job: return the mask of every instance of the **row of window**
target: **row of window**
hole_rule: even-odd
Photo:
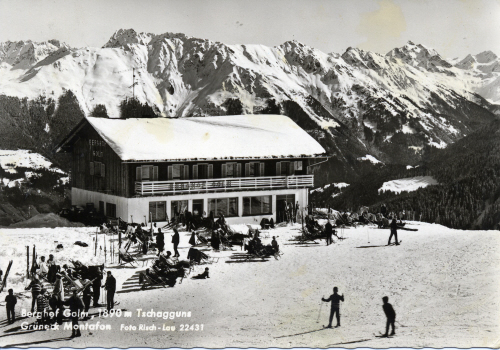
[[[176,164],[168,166],[167,175],[169,181],[174,180],[203,179],[209,179],[213,178],[213,164],[203,163],[192,165]],[[303,161],[283,161],[276,163],[276,176],[286,176],[295,174],[296,171],[303,171]],[[136,181],[158,181],[158,166],[148,165],[143,165],[136,168]],[[242,177],[242,163],[230,162],[221,165],[221,178],[225,178]],[[250,177],[265,176],[265,163],[260,162],[245,163],[244,170],[244,177]],[[190,167],[192,167],[192,177],[190,177]]]
[[[237,217],[239,212],[239,205],[237,196],[229,198],[222,198],[208,199],[208,207],[206,211],[203,207],[203,199],[193,200],[192,213],[195,216],[209,216],[212,212],[215,218],[223,215],[226,217]],[[272,196],[263,196],[243,197],[243,216],[263,215],[272,214]],[[166,210],[167,206],[167,201],[157,201],[153,202],[149,202],[149,210],[152,222],[159,221],[167,221],[167,214]],[[176,219],[187,210],[188,204],[187,200],[171,201],[171,219]]]

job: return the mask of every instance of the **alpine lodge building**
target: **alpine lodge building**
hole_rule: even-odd
[[[161,226],[187,209],[194,215],[224,215],[229,224],[258,223],[264,218],[280,221],[277,211],[287,203],[298,203],[301,209],[308,205],[308,189],[314,186],[314,177],[310,167],[314,159],[326,155],[323,147],[288,117],[280,115],[239,115],[217,117],[112,119],[88,117],[82,120],[58,146],[57,152],[72,152],[71,191],[72,205],[85,207],[91,202],[97,210],[108,216],[130,222],[156,222]]]

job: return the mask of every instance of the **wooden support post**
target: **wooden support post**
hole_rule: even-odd
[[[27,278],[31,277],[30,276],[29,265],[30,267],[29,260],[30,253],[29,250],[29,246],[26,246],[27,252]]]
[[[120,230],[119,229],[118,238],[119,250],[120,252],[122,241],[122,234]],[[121,263],[121,259],[119,253],[118,256],[118,262]]]

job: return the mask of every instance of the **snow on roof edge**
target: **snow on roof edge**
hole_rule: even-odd
[[[110,119],[85,117],[89,123],[118,156],[122,161],[131,162],[193,161],[253,159],[308,158],[326,155],[326,150],[310,135],[287,116],[279,115],[239,115],[235,116],[198,117],[184,118],[146,118]],[[118,129],[115,122],[123,123]],[[213,134],[212,140],[208,142]]]

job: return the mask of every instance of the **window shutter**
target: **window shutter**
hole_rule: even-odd
[[[222,164],[221,176],[222,178],[226,178],[227,176],[227,166],[226,164]]]
[[[236,177],[241,177],[241,163],[237,163],[236,170]]]
[[[173,179],[173,166],[168,166],[168,179],[169,181]]]
[[[260,165],[259,176],[264,176],[265,174],[265,163],[261,162]]]
[[[158,166],[154,166],[153,169],[153,181],[158,181]]]
[[[208,176],[206,176],[210,179],[213,178],[213,164],[208,164]]]
[[[247,163],[245,165],[245,177],[251,176],[250,175],[250,165],[251,164]]]
[[[90,175],[93,176],[94,174],[94,162],[90,162],[89,165]]]
[[[142,177],[142,170],[140,166],[139,166],[137,167],[136,168],[136,181],[141,181]]]
[[[289,162],[289,175],[294,175],[295,169],[295,162],[293,161],[291,162]]]
[[[277,162],[276,165],[276,176],[281,176],[281,162]]]
[[[193,179],[198,179],[198,165],[193,165]]]
[[[185,180],[189,180],[189,165],[184,165],[184,178]]]
[[[103,163],[101,163],[101,177],[105,177],[105,164]]]

